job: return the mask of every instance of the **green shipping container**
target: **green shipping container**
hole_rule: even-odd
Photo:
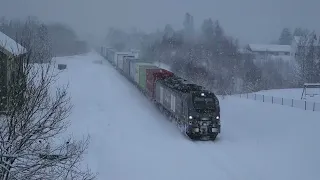
[[[140,72],[140,66],[147,65],[152,65],[150,63],[138,62],[136,62],[135,65],[135,71],[134,69],[135,73],[135,78],[134,79],[137,84],[139,84],[140,75],[139,70]]]
[[[139,66],[139,83],[138,83],[141,89],[142,88],[144,91],[146,88],[146,69],[149,69],[158,68],[154,65],[149,63],[145,63],[140,65]]]

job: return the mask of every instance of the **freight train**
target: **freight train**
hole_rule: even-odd
[[[138,58],[137,53],[127,52],[118,52],[111,48],[101,47],[101,55],[107,60],[123,75],[130,81],[149,99],[159,108],[161,112],[168,116],[170,120],[174,122],[184,134],[192,140],[215,140],[220,131],[220,107],[218,98],[215,94],[198,85],[190,83],[167,70],[158,67],[154,64],[145,62]]]

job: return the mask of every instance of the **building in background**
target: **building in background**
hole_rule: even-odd
[[[10,92],[10,85],[19,78],[23,70],[23,63],[21,59],[27,52],[25,48],[15,41],[0,31],[0,113],[2,113],[6,111],[7,106],[9,99],[8,93]]]
[[[290,45],[285,45],[265,44],[248,44],[246,50],[252,54],[253,54],[254,58],[254,62],[258,63],[262,63],[269,60],[275,60],[279,59],[286,60],[294,60],[294,56],[290,55],[292,54],[292,49]]]

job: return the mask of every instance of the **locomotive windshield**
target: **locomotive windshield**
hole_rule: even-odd
[[[209,110],[214,110],[215,108],[215,101],[213,97],[207,97],[199,96],[195,96],[193,99],[194,108],[196,109]]]

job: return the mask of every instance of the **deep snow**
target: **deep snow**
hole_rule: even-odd
[[[125,180],[193,180],[197,179],[240,180],[320,180],[320,142],[318,138],[320,134],[320,113],[316,112],[303,111],[284,106],[280,106],[233,97],[229,97],[220,100],[221,106],[222,133],[216,142],[192,142],[185,138],[174,125],[169,122],[139,91],[100,56],[93,52],[83,56],[78,56],[63,58],[57,58],[57,62],[65,63],[69,66],[60,76],[59,84],[70,82],[70,92],[74,106],[73,113],[70,117],[72,124],[68,131],[79,137],[88,132],[91,136],[91,143],[85,160],[93,170],[99,173],[98,179]],[[99,64],[102,60],[106,63]]]

